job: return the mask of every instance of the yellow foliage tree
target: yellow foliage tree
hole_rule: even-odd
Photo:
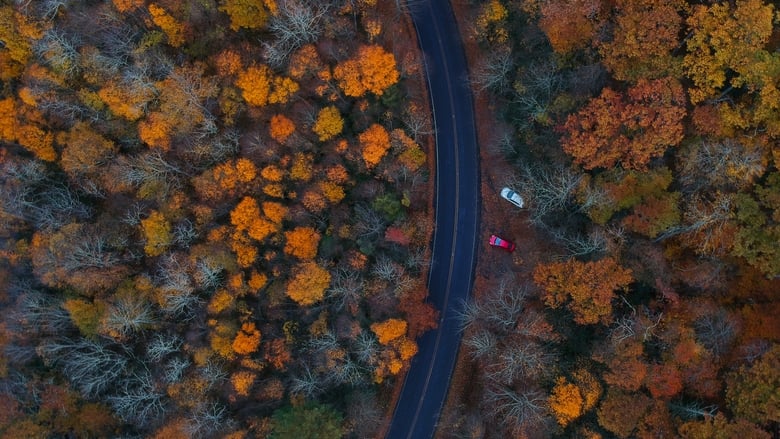
[[[240,72],[236,84],[242,91],[242,95],[249,105],[262,106],[267,105],[271,87],[272,73],[270,69],[264,65],[250,67],[245,70]]]
[[[173,47],[180,47],[185,41],[185,25],[177,20],[161,7],[158,5],[153,3],[148,6],[148,9],[154,23],[163,30],[167,37],[168,43]]]
[[[550,408],[560,425],[564,427],[577,418],[582,415],[583,403],[583,397],[578,387],[574,384],[568,382],[565,377],[559,377],[548,400]]]
[[[378,124],[373,124],[365,131],[358,136],[362,149],[362,155],[368,169],[375,167],[385,155],[390,147],[390,138],[389,134],[385,128]]]
[[[63,303],[62,307],[69,313],[74,325],[78,328],[80,333],[86,337],[95,337],[105,312],[105,303],[98,301],[92,303],[82,299],[68,299]]]
[[[141,220],[141,224],[146,242],[144,248],[145,253],[150,257],[157,256],[166,251],[170,244],[173,236],[172,235],[170,223],[166,219],[163,214],[157,211],[152,211],[146,219]]]
[[[226,310],[231,309],[235,302],[235,297],[228,291],[224,289],[218,289],[213,295],[208,305],[207,310],[209,314],[216,315],[221,313]]]
[[[112,114],[125,118],[130,121],[135,121],[139,119],[144,115],[146,107],[149,101],[155,97],[156,91],[152,85],[136,82],[128,84],[110,82],[98,91],[98,96],[108,107]]]
[[[36,155],[41,160],[52,162],[57,160],[57,154],[53,147],[54,138],[53,134],[42,129],[34,125],[22,125],[17,131],[19,143],[28,150]]]
[[[236,84],[242,91],[242,95],[246,101],[251,105],[262,107],[268,104],[279,103],[284,103],[288,101],[291,95],[298,91],[299,86],[296,82],[289,78],[283,77],[275,77],[270,68],[264,65],[252,66],[243,71],[239,72],[238,78]]]
[[[236,393],[241,396],[248,396],[249,392],[253,385],[256,379],[256,373],[249,371],[240,371],[235,373],[231,377],[231,383]]]
[[[299,90],[299,84],[290,78],[278,76],[273,78],[273,85],[267,101],[271,104],[283,104],[287,102],[293,94]]]
[[[67,146],[62,151],[60,163],[64,171],[73,177],[77,177],[96,172],[99,166],[104,164],[107,159],[116,153],[118,149],[113,142],[94,131],[87,122],[77,122],[68,132],[60,133],[57,137],[57,143]]]
[[[248,322],[242,324],[241,328],[238,332],[232,344],[233,350],[240,355],[246,355],[257,351],[260,345],[261,333],[256,327],[254,323]]]
[[[384,345],[388,345],[394,340],[398,339],[406,334],[408,325],[405,320],[392,318],[382,322],[378,322],[371,325],[371,329],[376,335],[380,343]]]
[[[294,269],[292,279],[288,282],[286,292],[289,297],[301,306],[306,306],[311,305],[323,299],[325,290],[330,284],[331,276],[329,272],[314,262],[303,262]]]
[[[413,171],[418,169],[426,162],[427,158],[426,154],[422,149],[418,143],[411,138],[400,128],[396,128],[390,133],[391,137],[391,141],[394,151],[401,151],[398,157],[399,162],[408,169]]]
[[[327,181],[321,181],[319,185],[320,190],[325,197],[329,201],[334,204],[339,202],[345,197],[345,193],[343,187],[335,183]]]
[[[297,51],[292,54],[288,67],[288,74],[293,78],[297,80],[303,79],[306,75],[313,74],[323,69],[324,66],[314,45],[312,44],[307,44],[298,49]]]
[[[228,322],[219,321],[215,319],[211,319],[207,322],[210,328],[210,343],[212,350],[224,358],[229,359],[235,358],[235,352],[233,349],[233,340],[239,330],[232,324]]]
[[[230,18],[230,26],[233,31],[237,31],[242,28],[251,29],[259,29],[265,26],[269,13],[266,4],[269,0],[221,0],[219,10],[225,12]]]
[[[32,55],[32,41],[39,39],[43,36],[42,29],[31,21],[23,14],[15,10],[11,3],[7,3],[0,7],[0,40],[4,43],[0,53],[7,54],[9,59],[7,63],[11,68],[11,72],[3,71],[0,75],[5,78],[7,74],[12,73],[11,77],[22,72],[23,67],[27,65],[29,60]]]
[[[312,128],[315,134],[317,134],[320,141],[327,141],[338,135],[343,131],[344,121],[340,114],[339,110],[334,106],[330,106],[321,109],[318,114],[316,121]]]
[[[274,164],[270,164],[264,168],[261,172],[261,176],[266,180],[272,182],[280,182],[283,180],[285,172],[278,166]]]
[[[292,179],[306,182],[312,178],[313,170],[313,155],[299,152],[295,154],[290,172],[290,176]]]
[[[506,25],[506,20],[508,16],[508,9],[498,0],[491,0],[488,2],[484,3],[476,20],[476,28],[477,34],[481,39],[486,40],[491,43],[505,43],[509,37]]]
[[[144,5],[144,0],[111,0],[117,10],[122,13],[126,13],[132,10],[136,9]]]
[[[285,233],[286,242],[284,250],[286,254],[294,256],[300,259],[308,260],[312,259],[316,256],[318,246],[321,236],[314,228],[308,227],[298,227]]]
[[[281,114],[277,114],[271,118],[270,125],[270,134],[272,138],[280,143],[284,143],[289,136],[293,134],[296,128],[293,121]]]

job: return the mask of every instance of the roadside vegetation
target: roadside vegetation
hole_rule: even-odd
[[[514,235],[519,246],[514,258],[485,249],[483,256],[492,268],[477,268],[484,279],[463,314],[464,340],[456,383],[438,437],[499,438],[511,437],[648,438],[776,437],[780,432],[780,297],[780,195],[779,18],[774,4],[760,0],[689,2],[677,0],[488,0],[457,3],[459,18],[472,65],[471,79],[480,103],[499,114],[489,133],[480,135],[483,151],[500,155],[508,165],[482,169],[495,190],[506,184],[522,193],[528,210],[518,211],[492,193],[485,193],[488,224],[497,211],[512,211],[510,223],[493,221],[513,239],[512,229],[531,233]]]
[[[426,303],[427,247],[431,237],[429,168],[430,127],[415,40],[408,21],[394,2],[294,0],[90,1],[3,1],[0,10],[0,352],[0,438],[68,437],[237,438],[370,437],[382,428],[396,382],[417,350],[415,337],[436,325],[436,311]]]

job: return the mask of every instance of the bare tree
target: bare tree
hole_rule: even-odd
[[[725,309],[720,309],[707,313],[695,320],[693,325],[697,340],[716,357],[722,356],[728,352],[737,335],[738,329],[733,319]]]
[[[164,394],[158,391],[149,373],[135,374],[128,379],[124,380],[119,391],[107,397],[107,401],[117,415],[122,419],[140,426],[147,425],[162,417],[166,410],[164,403]]]
[[[164,195],[174,188],[180,186],[180,177],[185,174],[183,170],[166,159],[159,150],[145,152],[133,157],[120,156],[117,160],[117,177],[123,182],[132,186],[139,187],[155,188],[160,195]]]
[[[582,178],[582,174],[576,174],[568,168],[560,167],[553,167],[531,166],[527,164],[520,168],[520,173],[513,185],[528,194],[526,198],[529,202],[532,223],[539,226],[545,226],[545,218],[550,214],[564,212],[572,209],[575,203],[575,197]]]
[[[203,365],[198,368],[198,372],[203,379],[205,379],[207,383],[209,388],[226,380],[228,375],[221,364],[215,362],[210,360]]]
[[[69,253],[59,261],[62,267],[66,270],[71,271],[89,268],[109,268],[115,266],[120,262],[120,258],[110,249],[104,237],[91,234],[81,236],[79,240],[69,249]]]
[[[189,248],[190,244],[198,237],[198,233],[194,225],[190,220],[185,218],[174,226],[173,230],[174,240],[175,243],[183,248]]]
[[[75,387],[85,396],[94,397],[103,393],[115,384],[120,377],[127,372],[129,364],[128,357],[109,349],[106,345],[83,338],[76,341],[65,339],[52,339],[44,342],[39,349],[43,357],[61,367],[63,373]]]
[[[277,39],[270,42],[263,42],[266,59],[270,65],[277,67],[282,66],[293,51],[307,43],[317,41],[323,30],[324,25],[331,3],[327,2],[304,0],[283,0],[278,2],[278,12],[270,17],[267,28]]]
[[[527,291],[524,287],[512,284],[512,281],[502,280],[498,288],[487,297],[482,308],[484,315],[481,317],[489,324],[496,327],[499,331],[504,332],[511,330],[517,325],[518,319],[521,314],[524,310],[526,305]]]
[[[192,363],[188,360],[183,358],[175,357],[170,360],[165,366],[164,371],[163,378],[165,382],[170,384],[179,382],[182,378],[187,369]]]
[[[385,229],[385,222],[381,215],[371,208],[361,204],[355,207],[355,211],[357,222],[355,227],[358,237],[372,239],[381,236]]]
[[[554,355],[548,350],[533,341],[525,341],[510,343],[503,343],[498,352],[496,357],[487,360],[490,364],[487,376],[490,380],[501,383],[510,384],[521,378],[535,379],[546,375],[551,372],[549,365],[554,363],[555,359]]]
[[[669,405],[671,412],[685,420],[708,419],[712,419],[718,412],[718,407],[715,405],[711,405],[705,406],[697,401],[678,401],[676,402],[670,402]]]
[[[476,360],[484,359],[494,354],[498,343],[495,335],[488,330],[480,329],[481,330],[476,330],[466,335],[463,340],[464,345],[470,348],[470,355]]]
[[[724,251],[720,238],[729,219],[731,219],[734,206],[734,202],[731,194],[720,192],[711,200],[698,196],[694,196],[681,204],[686,207],[683,216],[683,223],[664,232],[657,237],[655,241],[661,241],[679,235],[696,235],[697,239],[692,241],[695,245],[695,249],[702,254],[718,254]]]
[[[528,390],[518,391],[506,386],[490,386],[485,390],[484,399],[492,414],[495,419],[499,419],[509,428],[513,430],[519,430],[530,424],[541,423],[548,414],[545,395],[538,391],[534,390]]]
[[[370,365],[375,363],[379,355],[379,345],[375,336],[369,331],[364,330],[356,337],[352,346],[352,351],[360,362],[367,365]]]
[[[105,321],[105,326],[111,334],[115,334],[121,337],[126,337],[150,326],[157,322],[150,305],[142,299],[133,297],[121,299],[109,307],[108,316]]]
[[[292,377],[290,389],[293,394],[299,394],[308,397],[313,397],[323,392],[324,390],[321,385],[321,378],[314,372],[308,366],[304,364],[302,370],[296,375]]]
[[[174,254],[172,254],[165,258],[156,277],[156,282],[160,287],[163,293],[163,299],[162,309],[167,313],[179,316],[186,319],[193,318],[197,310],[204,301],[197,295],[189,271],[192,265],[189,261]]]
[[[177,335],[172,335],[157,333],[153,339],[148,343],[146,345],[147,358],[151,361],[157,363],[159,362],[169,355],[179,352],[184,341]]]
[[[17,312],[13,313],[12,318],[26,330],[40,331],[47,334],[58,335],[72,329],[73,325],[70,315],[61,305],[51,297],[37,290],[32,289],[22,294],[18,300],[18,305]]]
[[[364,282],[362,278],[357,272],[339,269],[333,275],[331,285],[327,292],[328,297],[333,303],[336,310],[340,311],[350,306],[358,304],[363,296]]]
[[[562,230],[555,230],[552,234],[557,241],[564,245],[567,251],[570,256],[582,256],[601,253],[607,250],[609,242],[606,234],[602,228],[596,227],[587,234],[575,233],[567,233]]]
[[[206,437],[215,432],[230,430],[234,421],[229,420],[227,409],[222,405],[216,402],[205,402],[198,405],[192,413],[187,419],[186,426],[186,432],[192,437]]]
[[[415,107],[406,107],[401,116],[402,123],[403,123],[406,130],[415,141],[419,143],[422,137],[433,134],[434,130],[429,115],[425,112]]]
[[[488,51],[478,62],[476,67],[471,74],[471,83],[480,91],[491,91],[498,94],[502,94],[509,90],[512,74],[515,69],[515,62],[510,48],[502,45],[496,49]]]
[[[680,159],[679,177],[685,194],[698,193],[707,189],[734,190],[738,190],[763,175],[766,169],[766,163],[763,159],[763,150],[759,147],[747,147],[743,144],[732,139],[726,139],[720,142],[706,141],[691,145],[679,155]]]
[[[198,260],[195,266],[194,279],[200,288],[206,291],[209,291],[221,285],[223,281],[222,275],[224,268],[216,263],[212,258],[203,258]]]
[[[380,254],[373,265],[371,271],[373,275],[382,280],[389,282],[394,282],[398,280],[403,273],[403,268],[392,260],[391,258],[384,254]]]
[[[34,49],[37,56],[54,69],[53,70],[62,74],[70,78],[78,72],[80,65],[80,55],[77,48],[78,44],[71,40],[55,27],[46,31],[42,39],[37,41]]]

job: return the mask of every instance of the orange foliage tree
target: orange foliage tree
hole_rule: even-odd
[[[556,382],[548,401],[549,406],[558,423],[563,427],[567,425],[572,421],[581,416],[584,402],[579,388],[574,384],[568,382],[565,377],[559,377]]]
[[[339,86],[347,96],[356,97],[363,96],[367,91],[380,96],[391,86],[397,83],[400,77],[394,56],[379,45],[360,46],[356,57],[338,64],[334,69],[333,74]]]
[[[368,129],[360,134],[358,138],[362,148],[362,156],[366,164],[369,169],[375,167],[385,155],[390,147],[390,138],[389,134],[385,128],[378,124],[372,124]]]
[[[258,241],[262,241],[270,234],[278,230],[278,226],[261,215],[261,211],[257,202],[254,198],[247,196],[242,199],[234,209],[230,212],[231,223],[235,226],[238,231],[244,231],[252,238]]]
[[[544,290],[543,299],[548,306],[556,308],[566,303],[568,307],[574,314],[574,320],[579,324],[608,324],[612,318],[612,307],[611,303],[616,290],[623,290],[633,281],[630,269],[623,268],[613,259],[608,257],[597,261],[584,263],[574,259],[563,262],[555,262],[547,264],[538,264],[534,271],[534,281]]]
[[[329,272],[314,262],[303,262],[296,267],[293,271],[293,275],[287,285],[286,292],[288,296],[301,306],[307,306],[323,300],[324,293],[330,284],[331,276]]]
[[[312,128],[315,134],[317,134],[320,141],[327,141],[338,135],[343,131],[344,121],[340,114],[339,110],[334,106],[330,106],[321,109],[318,114],[317,118]]]
[[[314,228],[308,227],[298,227],[285,233],[286,244],[284,250],[286,254],[291,255],[304,260],[312,259],[316,256],[318,246],[320,239],[320,234]]]
[[[151,114],[144,120],[139,123],[138,128],[138,132],[140,140],[150,147],[157,148],[167,151],[170,147],[171,137],[174,127],[164,114],[155,112]]]
[[[574,50],[585,47],[594,37],[597,26],[596,20],[600,11],[601,4],[600,0],[554,0],[543,2],[540,11],[541,15],[539,26],[546,34],[554,51],[560,54],[566,54]]]
[[[575,162],[587,169],[610,168],[619,162],[624,168],[644,170],[651,159],[662,155],[668,147],[675,146],[683,139],[683,130],[682,121],[686,113],[685,106],[685,96],[682,86],[674,79],[666,78],[652,81],[641,80],[627,92],[628,99],[619,93],[607,88],[577,113],[569,116],[564,126],[567,135],[562,139],[562,149],[573,157]]]
[[[0,100],[0,140],[9,141],[9,142],[16,141],[18,136],[17,129],[16,108],[16,104],[13,98],[10,97],[5,99]]]
[[[242,355],[246,355],[257,351],[260,345],[261,333],[256,327],[254,323],[248,322],[243,324],[233,340],[232,347],[235,353]]]
[[[251,184],[255,179],[257,175],[257,169],[253,162],[245,158],[240,158],[231,160],[221,163],[209,170],[205,171],[201,174],[192,178],[192,183],[197,193],[203,198],[209,200],[218,200],[232,197],[245,192],[247,188],[251,188]]]
[[[684,7],[684,2],[660,2],[653,0],[620,0],[616,2],[619,9],[615,19],[616,26],[612,40],[601,45],[599,50],[603,57],[603,62],[616,79],[623,80],[653,79],[665,76],[675,76],[680,64],[671,54],[679,45],[678,35],[682,25],[682,18],[677,11]]]
[[[406,321],[401,319],[389,319],[382,322],[376,322],[371,325],[371,330],[376,334],[378,339],[381,344],[386,345],[390,344],[394,340],[398,339],[406,334],[408,325]]]
[[[272,138],[280,143],[284,143],[287,138],[294,133],[296,128],[293,121],[281,114],[277,114],[271,118],[269,131]]]

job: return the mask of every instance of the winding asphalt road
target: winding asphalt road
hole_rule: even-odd
[[[467,62],[454,16],[448,0],[417,0],[410,9],[424,57],[436,131],[436,171],[435,228],[429,280],[429,299],[440,312],[441,317],[438,328],[423,335],[418,341],[419,351],[412,361],[386,437],[390,439],[427,439],[433,437],[442,407],[446,398],[460,343],[461,336],[457,314],[463,303],[469,296],[472,289],[476,256],[480,200],[479,167],[472,97],[468,83]]]

